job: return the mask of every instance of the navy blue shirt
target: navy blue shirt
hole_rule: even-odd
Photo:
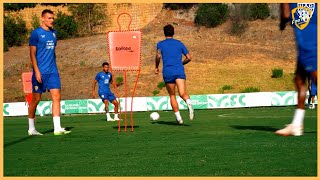
[[[163,76],[167,76],[178,75],[184,74],[184,67],[182,61],[182,55],[184,55],[188,54],[188,51],[184,44],[180,41],[172,38],[168,38],[164,40],[157,43],[157,50],[160,50],[162,57],[163,64],[163,68],[162,70]]]
[[[39,27],[32,31],[29,42],[29,46],[35,46],[36,48],[36,58],[37,64],[41,74],[45,74],[58,73],[58,71],[56,63],[55,48],[57,43],[56,36],[57,36],[57,32],[56,31],[52,29],[48,30],[45,30],[41,27]]]
[[[111,92],[110,89],[109,85],[112,80],[112,74],[109,72],[106,73],[102,71],[103,72],[99,72],[96,76],[95,79],[98,83],[99,87],[98,91],[99,95],[102,94],[110,93]]]
[[[317,3],[290,3],[290,8],[291,12],[290,13],[291,23],[294,28],[296,39],[296,43],[298,51],[298,61],[313,61],[317,59]],[[296,8],[300,6],[305,7],[309,8],[308,9],[300,8]]]

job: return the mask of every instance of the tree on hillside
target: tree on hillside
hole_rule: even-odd
[[[79,27],[79,34],[85,35],[87,34],[92,35],[93,33],[93,29],[97,26],[102,25],[106,20],[106,4],[87,3],[84,3],[80,4],[70,4],[69,9],[72,13]]]

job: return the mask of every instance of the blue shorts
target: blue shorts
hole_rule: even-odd
[[[36,80],[35,73],[33,73],[32,78],[32,85],[33,93],[44,93],[48,90],[49,93],[50,89],[61,89],[61,86],[60,77],[58,73],[46,74],[42,74],[42,83],[40,83]]]
[[[167,76],[163,76],[164,82],[167,83],[175,83],[176,79],[185,79],[186,81],[186,77],[185,74],[181,74],[179,75],[175,75]]]
[[[300,67],[301,68],[308,74],[313,73],[311,72],[317,71],[317,59],[315,58],[317,58],[315,55],[314,59],[302,60],[298,60],[298,63]]]
[[[102,100],[103,103],[105,100],[109,100],[107,101],[112,102],[114,100],[116,100],[116,98],[113,93],[109,92],[110,93],[102,93],[100,94],[99,92],[99,95]]]

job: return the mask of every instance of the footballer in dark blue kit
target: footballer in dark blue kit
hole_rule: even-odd
[[[182,42],[178,40],[173,38],[174,32],[174,27],[169,24],[163,27],[165,39],[157,43],[157,49],[155,61],[156,62],[155,73],[158,74],[159,72],[159,64],[162,57],[163,66],[162,73],[165,84],[170,98],[170,102],[173,110],[176,117],[177,124],[184,124],[180,114],[176,98],[175,91],[176,87],[178,88],[179,96],[186,102],[189,112],[189,117],[191,121],[194,116],[194,111],[191,103],[190,96],[186,92],[186,77],[184,69],[184,65],[191,61],[191,56],[188,50]],[[186,58],[183,62],[182,60],[182,56],[185,56]]]
[[[110,84],[112,84],[112,74],[108,71],[109,69],[109,64],[106,62],[105,61],[102,65],[102,71],[98,73],[97,74],[93,82],[92,89],[92,97],[95,98],[96,86],[97,82],[99,87],[98,89],[98,93],[102,101],[105,105],[105,109],[107,118],[107,121],[115,121],[120,120],[118,116],[118,110],[119,104],[115,96],[111,91],[110,88]],[[108,102],[111,102],[114,106],[114,112],[115,112],[113,120],[111,117],[108,108]]]
[[[311,77],[317,84],[317,39],[317,3],[285,3],[281,5],[281,15],[280,30],[284,30],[287,23],[290,23],[294,29],[297,52],[297,65],[295,75],[295,83],[298,94],[298,104],[295,110],[292,122],[286,127],[277,131],[276,130],[276,134],[286,136],[291,135],[295,136],[299,136],[303,135],[303,125],[305,113],[305,108],[306,90],[307,92],[306,83],[307,77]]]
[[[32,100],[28,108],[28,120],[29,126],[28,135],[43,135],[36,130],[35,125],[35,114],[37,106],[41,98],[41,94],[47,91],[51,92],[52,102],[52,112],[54,128],[54,135],[60,135],[69,134],[70,132],[61,127],[60,120],[60,104],[61,96],[60,92],[61,86],[60,78],[58,70],[56,63],[56,59],[55,48],[57,44],[57,32],[53,28],[54,18],[54,14],[50,9],[46,9],[42,11],[41,18],[42,23],[41,26],[32,31],[29,42],[30,50],[30,54],[31,62],[33,67],[32,84],[33,91],[32,96]]]

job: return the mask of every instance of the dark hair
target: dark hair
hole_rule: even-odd
[[[110,66],[109,65],[109,63],[108,62],[104,62],[102,65],[102,67],[106,65]]]
[[[41,16],[42,14],[42,18],[46,13],[53,14],[54,14],[53,11],[49,10],[50,9],[45,9],[44,11],[43,9]]]
[[[174,27],[170,24],[167,25],[163,27],[164,35],[168,37],[172,37],[174,34]]]

